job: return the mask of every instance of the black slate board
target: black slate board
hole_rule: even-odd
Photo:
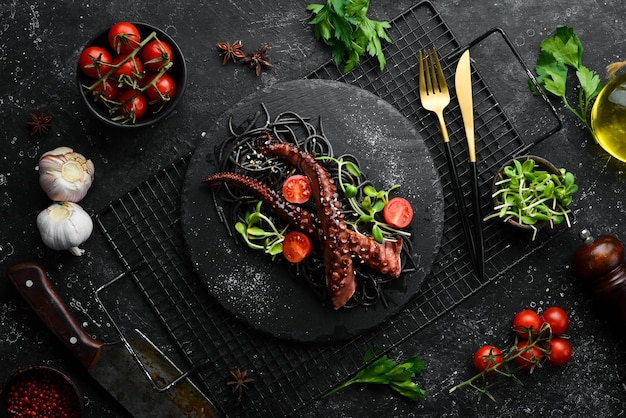
[[[402,308],[417,292],[429,271],[440,244],[443,227],[443,196],[439,178],[426,145],[410,122],[388,103],[367,91],[339,82],[319,80],[300,80],[276,84],[252,94],[223,115],[198,146],[189,164],[181,202],[183,231],[193,264],[212,295],[230,312],[256,329],[280,338],[305,342],[344,340],[379,325]],[[379,190],[397,183],[401,185],[397,192],[412,202],[415,215],[413,220],[412,257],[418,266],[415,272],[405,274],[384,287],[387,308],[380,303],[373,307],[335,310],[323,305],[307,284],[298,282],[289,274],[287,263],[279,259],[272,261],[269,256],[237,244],[220,222],[210,190],[200,182],[203,177],[216,171],[215,148],[228,137],[228,119],[232,114],[234,127],[261,109],[264,104],[272,116],[291,111],[313,120],[321,117],[325,134],[332,144],[335,156],[349,153],[358,157],[362,169]]]

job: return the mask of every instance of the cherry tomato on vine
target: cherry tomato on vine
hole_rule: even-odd
[[[146,96],[149,104],[162,103],[170,100],[176,95],[176,84],[172,77],[165,73],[161,75],[157,74],[152,75],[144,84],[148,86],[145,91]],[[154,79],[158,77],[158,79]]]
[[[129,22],[118,22],[110,28],[107,36],[108,42],[111,47],[116,54],[124,55],[128,54],[138,47],[141,41],[141,37],[139,31],[135,25]]]
[[[154,40],[147,43],[141,50],[141,59],[146,69],[151,71],[158,72],[164,67],[172,61],[173,53],[171,47],[166,43],[160,40]]]
[[[569,321],[567,313],[561,308],[556,306],[551,306],[544,311],[542,315],[542,319],[545,323],[549,324],[554,335],[559,335],[564,333],[568,327]]]
[[[529,371],[531,370],[542,361],[543,355],[542,351],[537,347],[534,346],[528,347],[528,341],[524,340],[520,340],[515,347],[514,355],[520,353],[519,356],[514,357],[513,361],[515,365],[525,370]]]
[[[119,90],[116,83],[108,79],[106,79],[95,86],[91,92],[91,93],[95,102],[105,100],[112,101],[118,96]]]
[[[546,348],[548,351],[547,358],[547,362],[551,365],[558,366],[562,366],[566,364],[571,358],[572,354],[572,350],[571,346],[567,340],[563,338],[558,337],[554,337],[546,344]]]
[[[310,238],[302,232],[296,231],[289,231],[286,235],[283,241],[283,256],[290,262],[297,263],[303,260],[311,253],[312,245]]]
[[[301,204],[309,200],[311,193],[311,186],[308,177],[301,175],[292,175],[285,180],[282,187],[282,193],[286,200],[292,203]]]
[[[119,115],[124,117],[125,121],[135,122],[140,119],[145,115],[148,105],[145,96],[137,90],[130,89],[121,92],[116,100],[121,104],[118,110]]]
[[[495,366],[495,369],[486,372],[485,375],[492,375],[496,373],[496,369],[501,369],[504,358],[500,349],[492,345],[485,345],[477,349],[475,353],[474,352],[473,362],[475,369],[480,373]]]
[[[132,85],[142,78],[143,68],[141,61],[136,57],[134,57],[122,62],[127,57],[120,55],[113,60],[113,65],[120,65],[112,71],[111,77],[117,81],[123,81],[130,85]]]
[[[82,51],[79,58],[79,68],[86,76],[96,80],[111,70],[112,58],[108,51],[103,48],[95,46],[89,46]]]
[[[530,336],[536,336],[539,332],[543,324],[543,320],[541,318],[535,311],[527,309],[519,312],[514,316],[512,326],[515,333],[519,338],[526,339]]]
[[[395,197],[388,201],[383,210],[383,217],[386,223],[395,228],[403,228],[409,225],[413,217],[413,210],[411,204],[405,199],[401,197]]]

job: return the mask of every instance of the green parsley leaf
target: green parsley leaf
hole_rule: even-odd
[[[554,38],[548,38],[542,41],[540,45],[541,50],[552,55],[557,60],[576,69],[582,65],[581,61],[582,57],[582,46],[578,38],[574,33],[570,38],[565,39],[557,33]]]
[[[382,41],[392,42],[386,31],[391,25],[387,22],[372,20],[367,17],[369,5],[369,0],[327,0],[326,4],[310,4],[305,8],[312,13],[308,22],[314,26],[314,34],[316,39],[324,41],[329,48],[334,61],[339,66],[344,63],[343,72],[347,73],[359,64],[361,56],[366,53],[377,58],[380,70],[384,70],[386,62],[382,48]]]
[[[582,66],[577,70],[576,74],[584,94],[587,97],[594,97],[598,95],[602,87],[599,76],[595,73],[587,68]]]
[[[322,396],[326,397],[354,383],[383,384],[388,386],[403,396],[413,400],[423,399],[427,396],[427,392],[415,384],[412,380],[414,376],[422,371],[425,367],[424,361],[416,357],[411,358],[402,363],[398,363],[386,356],[382,356],[357,373],[356,376],[331,390]],[[364,357],[365,362],[371,361],[375,355],[371,350],[367,350]]]
[[[602,87],[599,76],[594,72],[582,64],[583,46],[579,38],[571,27],[558,25],[554,36],[544,39],[540,44],[540,51],[535,68],[538,84],[548,93],[558,97],[562,100],[567,109],[571,111],[584,125],[595,139],[595,136],[587,119],[590,104],[599,93]],[[569,103],[567,96],[567,76],[570,68],[574,70],[578,81],[578,109]],[[533,83],[529,80],[529,85],[534,94],[540,94]]]

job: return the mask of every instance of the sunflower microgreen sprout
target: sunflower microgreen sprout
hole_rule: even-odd
[[[242,222],[236,222],[235,227],[236,231],[241,235],[248,246],[256,250],[261,250],[274,257],[282,252],[282,245],[285,235],[287,227],[281,231],[277,229],[272,220],[261,212],[262,201],[258,201],[254,212],[247,211]]]

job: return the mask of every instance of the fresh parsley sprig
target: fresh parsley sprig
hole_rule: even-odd
[[[537,80],[540,86],[549,93],[561,98],[564,104],[584,125],[594,137],[592,129],[587,117],[589,111],[589,107],[593,100],[599,93],[602,87],[599,75],[582,64],[583,47],[579,38],[571,27],[559,25],[556,29],[555,35],[543,40],[540,45],[540,50],[535,69],[538,75]],[[577,109],[567,100],[567,76],[570,68],[574,70],[579,84]],[[539,93],[533,83],[529,79],[529,86],[535,94]]]
[[[411,380],[426,367],[424,363],[420,358],[412,357],[400,364],[384,355],[379,358],[357,373],[353,378],[334,388],[323,395],[323,397],[329,396],[346,387],[356,383],[379,384],[387,385],[394,390],[403,396],[413,400],[419,400],[427,397],[427,393]],[[374,351],[367,350],[364,359],[366,363],[375,357]]]
[[[317,40],[323,40],[328,47],[337,66],[345,61],[344,73],[351,71],[359,62],[361,57],[366,53],[377,58],[380,70],[384,70],[386,62],[382,48],[382,41],[392,42],[386,31],[391,25],[386,21],[378,21],[370,19],[366,16],[369,6],[369,0],[327,0],[326,4],[311,3],[306,7],[311,13],[309,24],[314,25],[314,34]]]

